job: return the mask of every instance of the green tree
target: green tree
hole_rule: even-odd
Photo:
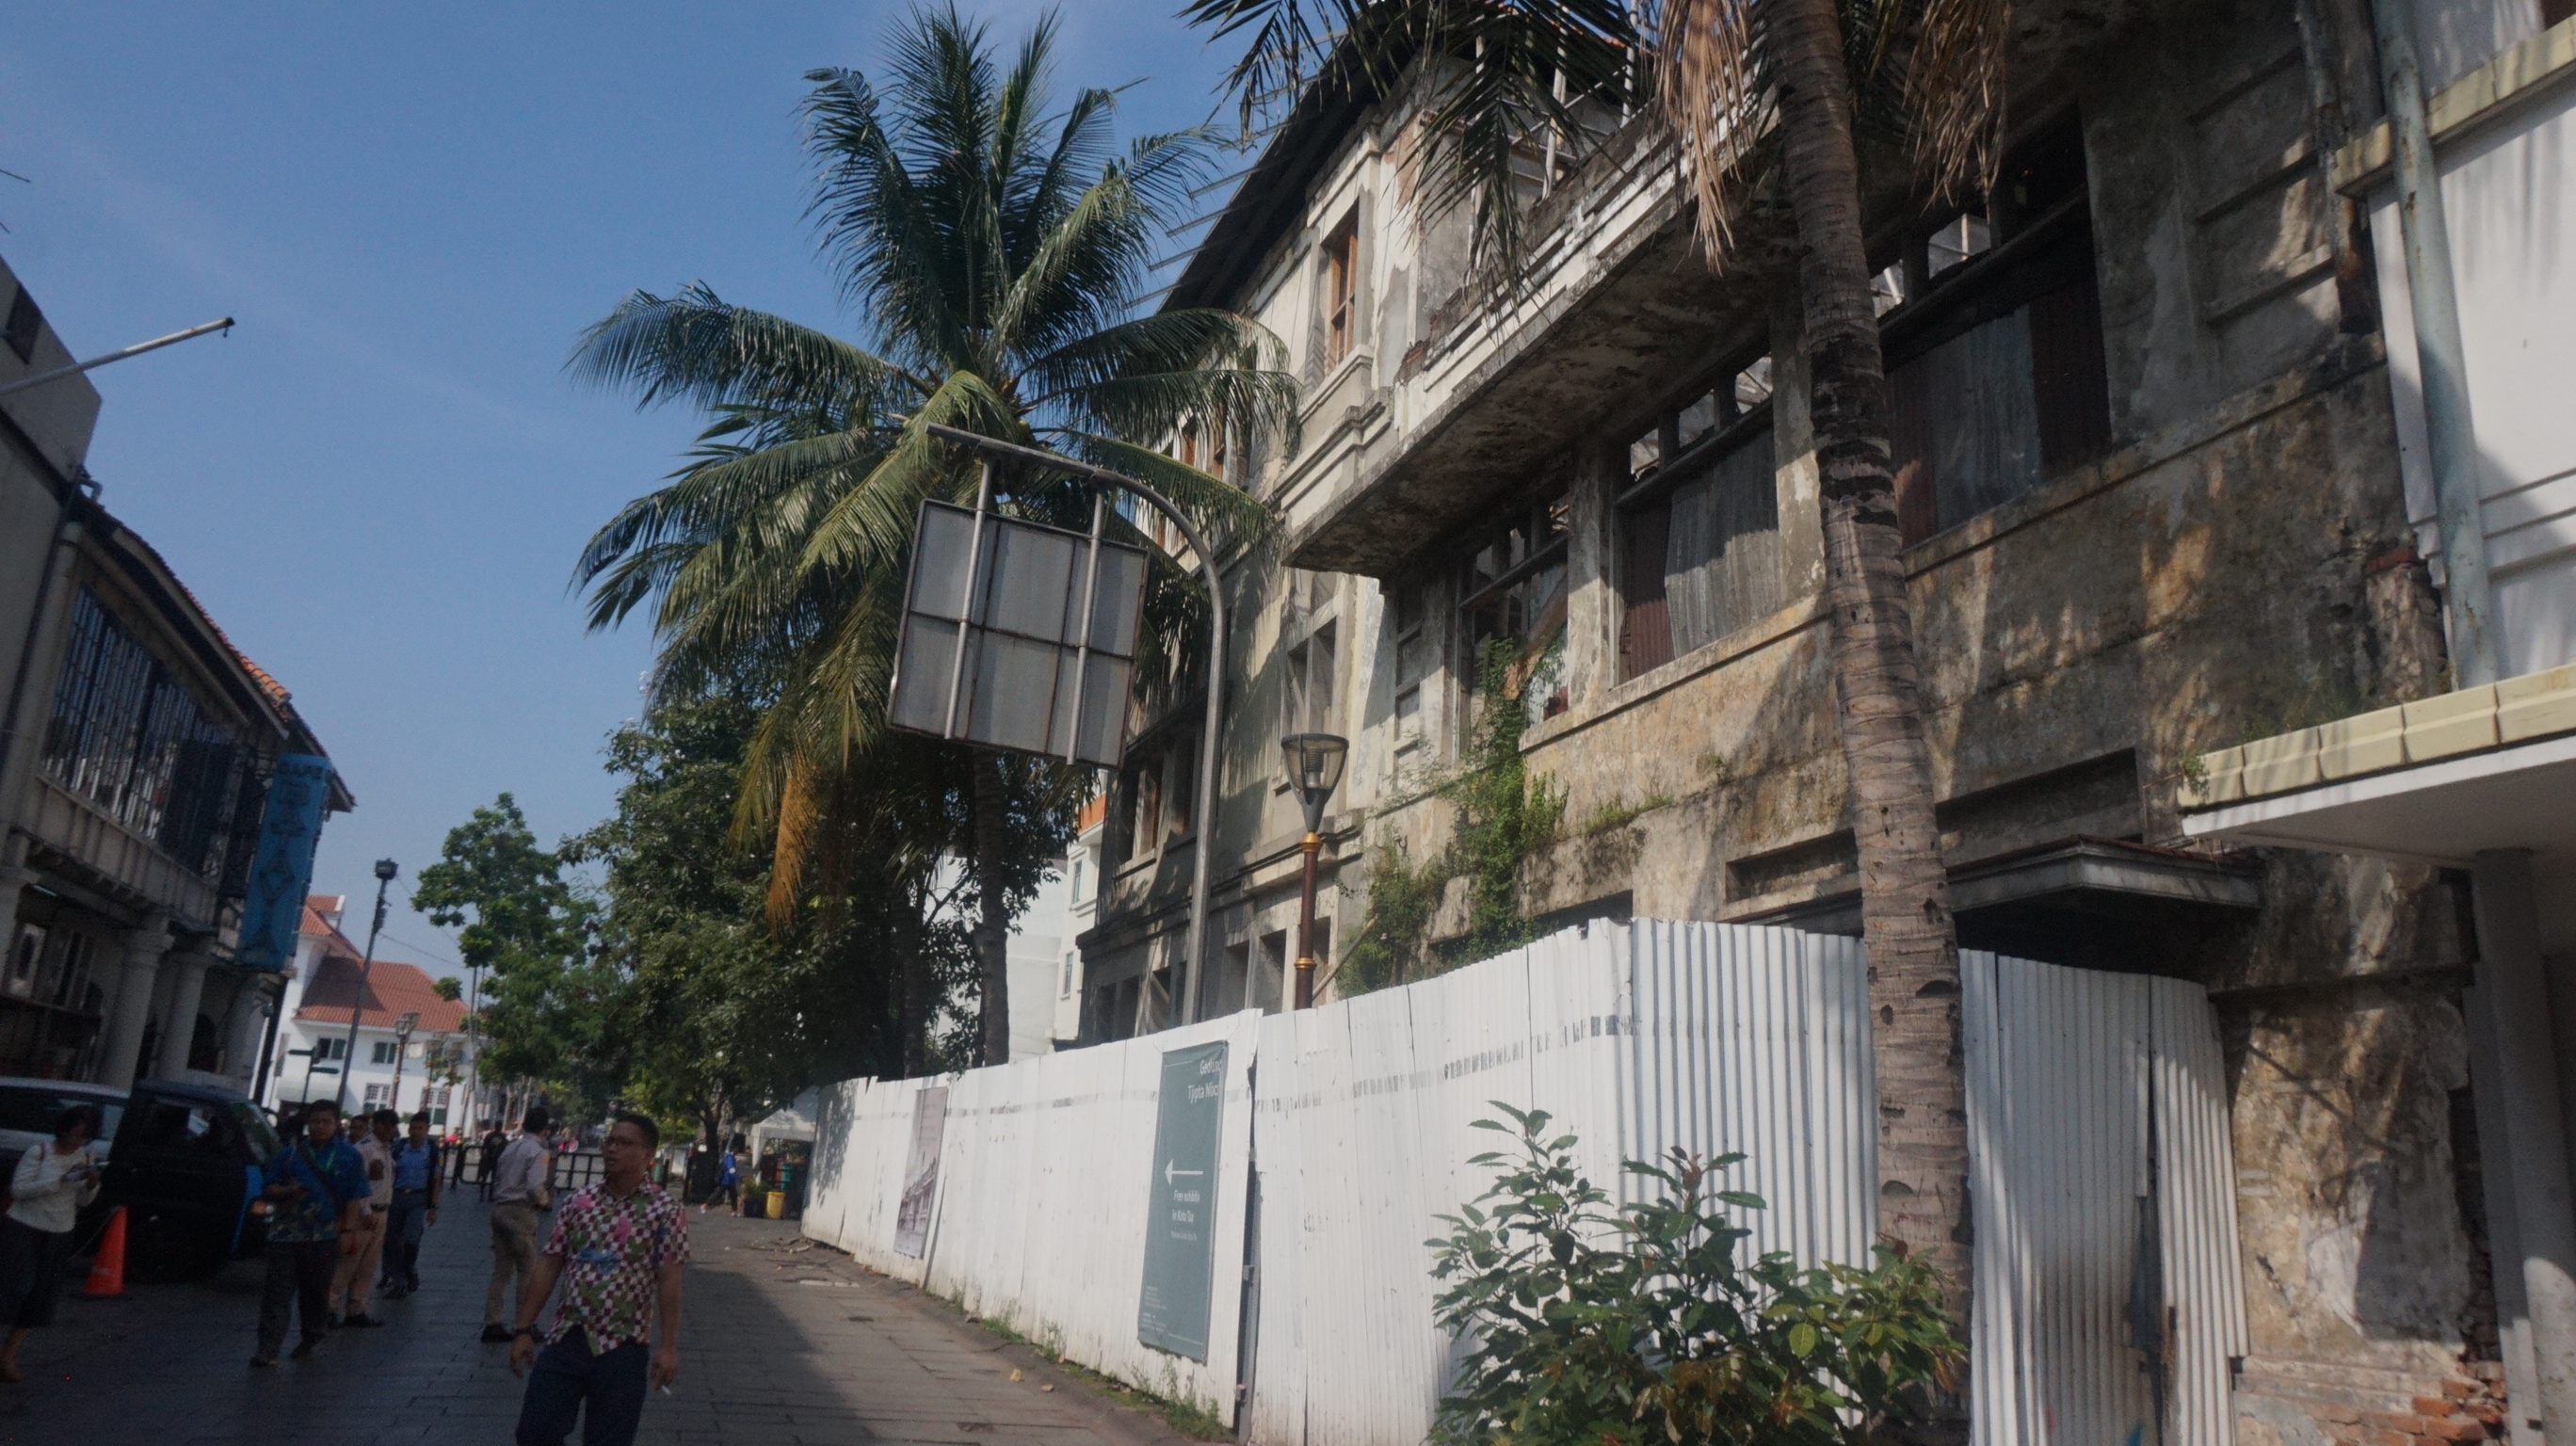
[[[442,976],[433,981],[433,992],[443,1000],[454,1002],[462,999],[462,984],[452,976]]]
[[[982,28],[947,9],[918,11],[889,34],[883,89],[852,69],[813,70],[805,112],[815,174],[810,211],[843,295],[858,314],[857,342],[727,303],[701,283],[667,296],[636,292],[584,336],[571,363],[578,376],[632,390],[642,404],[687,402],[712,415],[697,452],[670,484],[631,503],[593,538],[579,564],[596,627],[614,625],[650,599],[661,648],[655,686],[668,695],[702,691],[715,680],[757,679],[765,707],[744,764],[736,827],[770,843],[772,911],[791,912],[812,872],[831,874],[852,773],[876,767],[915,513],[925,499],[970,500],[979,467],[922,430],[930,422],[1059,450],[1148,479],[1230,540],[1260,529],[1265,515],[1242,493],[1153,449],[1189,421],[1205,422],[1255,450],[1293,425],[1295,386],[1277,366],[1278,343],[1244,317],[1213,309],[1138,310],[1146,270],[1211,157],[1209,136],[1197,130],[1113,142],[1114,92],[1088,88],[1054,111],[1046,86],[1056,22],[1041,19],[1005,63]],[[1005,938],[1033,860],[1058,855],[1088,771],[951,755],[938,765],[967,779],[970,826],[942,843],[972,861],[982,1058],[1004,1059],[1009,1035]],[[993,476],[1007,508],[1050,521],[1087,526],[1091,493],[1060,478],[1004,467]],[[1165,558],[1152,605],[1173,620],[1193,611],[1190,590]]]
[[[490,971],[475,1029],[482,1042],[479,1067],[490,1079],[531,1081],[567,1092],[588,1105],[602,1105],[619,1067],[607,1022],[617,1009],[615,972],[595,962],[588,943],[597,907],[565,877],[563,856],[538,844],[513,796],[506,792],[447,834],[438,862],[420,870],[411,903],[441,927],[453,928],[466,966]]]
[[[567,858],[603,867],[601,950],[625,975],[616,1027],[627,1061],[621,1090],[631,1102],[717,1138],[726,1119],[763,1112],[822,1079],[917,1070],[928,1062],[919,1041],[952,996],[963,951],[961,930],[921,940],[887,927],[919,896],[937,856],[878,847],[840,851],[879,870],[864,879],[842,879],[832,908],[810,901],[782,922],[768,911],[768,854],[742,847],[729,831],[743,757],[758,729],[759,710],[736,694],[664,699],[610,738],[607,767],[623,779],[614,815],[566,845]],[[895,768],[870,773],[906,791],[902,800],[876,800],[872,813],[903,812],[913,824],[956,807],[935,771]]]
[[[1863,157],[1892,166],[1915,192],[1948,193],[1989,180],[2002,111],[2009,6],[1997,0],[1477,0],[1188,0],[1187,20],[1250,39],[1234,75],[1246,117],[1314,80],[1329,52],[1385,94],[1426,55],[1425,167],[1430,210],[1472,205],[1478,249],[1507,284],[1521,279],[1515,150],[1541,129],[1578,148],[1599,134],[1587,108],[1649,106],[1674,137],[1697,198],[1696,228],[1709,266],[1728,264],[1737,214],[1750,198],[1776,200],[1792,217],[1815,453],[1820,472],[1830,655],[1858,854],[1880,1103],[1881,1228],[1941,1270],[1961,1329],[1970,1316],[1966,1117],[1956,932],[1939,844],[1918,666],[1904,575],[1862,187]]]

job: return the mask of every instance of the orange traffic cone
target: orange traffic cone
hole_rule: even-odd
[[[127,1231],[125,1206],[117,1206],[112,1213],[93,1259],[93,1264],[81,1294],[86,1297],[99,1298],[121,1296],[123,1289]]]

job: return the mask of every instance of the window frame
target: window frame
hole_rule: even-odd
[[[1355,205],[1327,234],[1318,249],[1319,314],[1323,341],[1322,370],[1328,373],[1356,352],[1357,327],[1358,213]]]

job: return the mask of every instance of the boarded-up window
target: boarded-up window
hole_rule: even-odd
[[[2107,382],[2080,139],[2071,118],[2026,147],[2027,163],[2007,168],[2016,181],[1991,247],[1985,244],[1986,224],[1963,217],[1911,242],[1909,257],[1880,278],[1902,302],[1883,319],[1882,330],[1889,366],[1889,431],[1898,477],[1899,524],[1909,544],[1982,514],[2100,456],[2109,446]]]
[[[1460,573],[1460,680],[1467,695],[1485,686],[1484,670],[1491,664],[1508,670],[1508,682],[1520,689],[1532,722],[1566,710],[1570,700],[1562,663],[1562,648],[1567,614],[1566,567],[1572,494],[1553,490],[1519,512],[1515,522],[1487,535],[1488,540],[1469,554]],[[1472,710],[1462,710],[1461,725],[1472,727]]]
[[[1727,436],[1723,448],[1703,461],[1685,452],[1668,485],[1633,499],[1622,517],[1626,609],[1622,636],[1623,672],[1632,677],[1746,626],[1777,610],[1783,602],[1774,457],[1767,417],[1757,417]]]

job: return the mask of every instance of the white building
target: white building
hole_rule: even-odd
[[[308,899],[263,1103],[270,1105],[338,1096],[349,1109],[393,1108],[405,1115],[426,1107],[435,1128],[448,1125],[450,1107],[462,1090],[445,1063],[463,1042],[464,1003],[439,997],[432,976],[416,965],[378,959],[366,970],[363,1002],[358,995],[363,956],[341,931],[343,896],[316,895]],[[404,1015],[415,1016],[406,1042],[397,1031]],[[353,1005],[358,1005],[354,1051],[350,1031]]]
[[[1058,1048],[1070,1046],[1080,1035],[1084,981],[1080,938],[1094,926],[1102,878],[1102,863],[1106,794],[1087,803],[1078,817],[1076,841],[1068,856],[1066,885],[1070,899],[1056,976],[1052,1033]]]
[[[1059,1035],[1070,1036],[1070,1031],[1061,1028],[1061,977],[1065,956],[1074,952],[1077,928],[1072,921],[1075,873],[1084,871],[1077,855],[1047,875],[1027,910],[1016,920],[1007,945],[1008,988],[1011,1011],[1011,1057],[1016,1060],[1054,1051]]]

